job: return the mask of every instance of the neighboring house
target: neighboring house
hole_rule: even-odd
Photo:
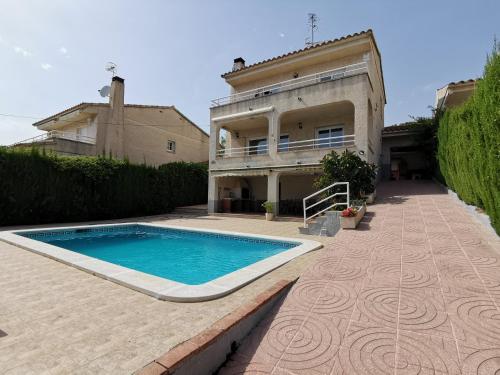
[[[235,59],[232,71],[222,75],[232,91],[230,96],[213,100],[213,104],[210,110],[211,118],[209,171],[209,212],[228,211],[230,198],[233,211],[260,211],[260,204],[266,200],[274,204],[276,214],[301,214],[302,199],[314,191],[313,181],[321,171],[320,159],[333,150],[340,152],[346,149],[352,150],[371,163],[380,164],[381,134],[384,122],[384,108],[386,101],[380,54],[372,31],[368,30],[318,44],[247,66],[242,58]],[[224,149],[220,141],[221,131],[225,138]]]
[[[441,88],[436,91],[435,109],[441,110],[458,106],[464,103],[472,94],[475,88],[476,82],[478,80],[470,79],[466,81],[452,82]]]
[[[187,118],[173,106],[157,106],[124,104],[124,79],[114,76],[112,80],[109,103],[82,103],[33,124],[40,130],[47,131],[43,135],[15,144],[14,147],[29,147],[34,146],[65,155],[99,155],[112,156],[119,159],[127,159],[132,163],[139,164],[143,163],[155,166],[173,161],[204,162],[208,161],[209,135]]]

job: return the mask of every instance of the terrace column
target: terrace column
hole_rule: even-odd
[[[273,203],[273,211],[276,217],[279,215],[279,172],[274,171],[270,171],[268,176],[267,189],[267,201]]]
[[[219,199],[218,194],[218,187],[219,183],[218,178],[211,173],[209,174],[208,193],[208,213],[211,214],[216,213],[218,209],[218,203]]]
[[[354,122],[355,144],[358,151],[362,151],[365,153],[363,155],[359,155],[362,159],[367,160],[369,152],[368,145],[369,124],[368,123],[368,100],[364,97],[354,103],[355,108],[354,111]]]
[[[272,160],[277,158],[279,139],[280,135],[279,122],[279,114],[274,110],[267,114],[268,124],[268,143],[269,155]]]
[[[211,126],[209,141],[209,160],[210,162],[216,159],[217,151],[219,148],[220,125],[220,124],[216,123],[212,121]]]

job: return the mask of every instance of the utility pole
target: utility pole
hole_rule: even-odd
[[[314,44],[314,33],[317,28],[318,28],[317,23],[319,19],[315,13],[308,13],[308,26],[310,29],[311,34],[310,38],[306,38],[306,46],[313,46]]]

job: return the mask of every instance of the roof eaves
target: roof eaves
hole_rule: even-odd
[[[62,111],[48,117],[38,121],[32,124],[34,126],[39,126],[47,122],[51,121],[69,113],[86,108],[90,106],[95,106],[110,105],[106,103],[103,103],[81,102],[83,103],[81,103],[76,105],[68,108]]]
[[[199,126],[192,121],[185,115],[179,110],[174,106],[172,106],[168,108],[170,108],[176,112],[183,118],[193,126],[200,130],[202,133],[208,137],[209,137],[209,134]]]

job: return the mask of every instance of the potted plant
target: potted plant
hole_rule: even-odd
[[[353,200],[351,206],[342,211],[340,219],[342,229],[355,229],[360,221],[364,215],[366,211],[366,205],[365,201],[361,200]]]
[[[262,204],[262,206],[266,212],[265,216],[267,221],[272,221],[274,217],[274,213],[273,212],[274,206],[272,202],[267,201]]]

